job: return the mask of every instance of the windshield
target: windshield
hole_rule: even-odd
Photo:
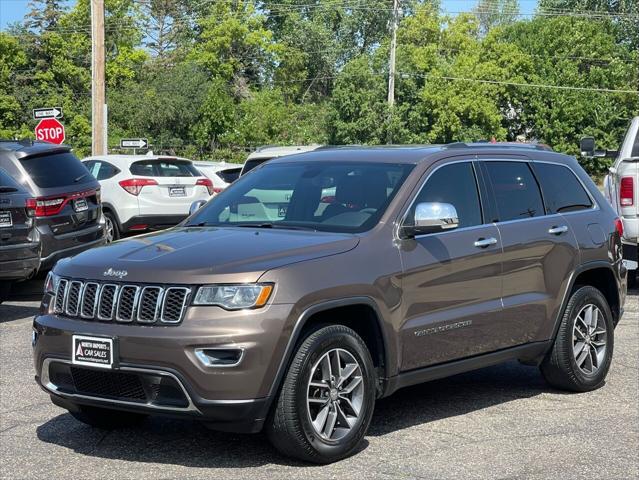
[[[390,202],[412,169],[414,165],[371,163],[341,163],[297,162],[293,164],[277,164],[267,165],[241,178],[189,219],[187,226],[203,225],[222,226],[250,226],[266,228],[299,228],[335,232],[363,232],[373,227],[379,220]]]

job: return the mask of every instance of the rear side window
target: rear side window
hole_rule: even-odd
[[[229,183],[233,183],[239,176],[242,168],[232,168],[234,169],[221,170],[216,172],[217,176],[221,178],[224,182]]]
[[[105,180],[110,178],[116,175],[120,171],[116,167],[109,163],[102,161],[92,161],[90,162],[86,162],[85,165],[89,170],[94,177],[98,180]]]
[[[201,176],[200,172],[189,162],[176,160],[147,160],[137,161],[131,164],[130,169],[131,174],[140,176],[163,177],[197,177]]]
[[[474,170],[470,162],[449,164],[440,168],[433,173],[417,196],[407,219],[407,224],[413,224],[416,205],[422,202],[438,202],[452,204],[456,209],[459,220],[459,227],[467,227],[482,224],[482,219],[480,202]]]
[[[251,159],[246,161],[243,167],[241,174],[243,175],[265,162],[272,159],[273,158],[260,158],[258,159]]]
[[[5,190],[12,189],[10,190],[17,189],[15,190],[22,189],[17,182],[6,172],[2,169],[0,169],[0,193],[2,193],[2,189],[7,189]]]
[[[563,166],[544,163],[535,163],[534,168],[540,181],[545,200],[547,213],[558,213],[588,209],[592,207],[592,203],[590,198],[582,185],[572,172],[568,168]]]
[[[490,161],[484,163],[493,187],[498,210],[499,221],[505,221],[521,219],[545,215],[542,199],[538,184],[527,162],[498,162]]]
[[[639,130],[636,135],[631,153],[631,156],[634,157],[639,157]]]
[[[78,184],[85,183],[89,179],[93,181],[88,170],[85,167],[74,155],[68,152],[46,155],[23,158],[19,160],[22,165],[34,183],[41,188],[50,188],[68,186],[74,186]]]

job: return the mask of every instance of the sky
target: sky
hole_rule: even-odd
[[[28,4],[30,0],[0,0],[0,30],[4,30],[8,25],[17,21],[22,21],[24,16],[28,10]],[[442,5],[444,10],[452,12],[467,11],[473,8],[477,2],[474,0],[442,0]],[[519,0],[520,6],[520,12],[523,14],[531,14],[537,6],[537,0]],[[76,0],[67,0],[70,6],[74,4]]]

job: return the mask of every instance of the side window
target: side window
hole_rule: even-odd
[[[535,163],[534,168],[540,181],[546,205],[547,213],[558,213],[588,209],[592,207],[592,203],[590,198],[582,185],[571,170],[563,166],[544,163]]]
[[[636,135],[631,153],[631,156],[634,157],[639,157],[639,130]]]
[[[459,227],[467,227],[482,224],[481,208],[477,184],[472,164],[468,162],[462,162],[443,166],[434,172],[429,178],[417,196],[407,218],[407,223],[413,223],[416,204],[423,202],[439,202],[452,204],[457,211],[459,219]]]
[[[500,221],[515,220],[545,215],[541,194],[536,180],[527,162],[487,161],[485,165],[494,191]]]
[[[100,166],[96,176],[97,180],[105,180],[110,178],[120,172],[116,167],[109,163],[105,162],[100,162]]]

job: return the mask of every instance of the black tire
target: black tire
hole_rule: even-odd
[[[541,364],[540,368],[544,377],[549,384],[557,388],[570,391],[583,392],[594,390],[604,385],[606,376],[611,364],[614,345],[614,330],[612,313],[604,295],[596,288],[589,286],[583,286],[575,289],[571,296],[567,305],[556,337],[552,348]],[[606,347],[598,368],[590,373],[585,371],[578,366],[573,343],[578,337],[572,333],[578,316],[587,305],[594,305],[603,317],[603,321],[606,331]],[[593,351],[586,347],[589,353]],[[602,337],[597,337],[600,341]]]
[[[147,415],[137,413],[120,411],[97,407],[89,406],[79,406],[79,411],[70,411],[71,415],[77,420],[88,425],[93,427],[107,430],[111,430],[136,426],[146,419]]]
[[[105,238],[107,239],[107,243],[111,243],[113,241],[120,239],[121,235],[117,220],[114,214],[109,211],[105,211],[104,214],[106,222],[105,227]],[[112,226],[112,238],[109,239],[107,235],[108,235],[109,224],[113,225]]]
[[[352,329],[339,325],[331,325],[319,329],[308,336],[299,346],[289,367],[280,392],[266,425],[266,432],[271,443],[284,455],[309,462],[323,464],[334,462],[350,455],[357,449],[367,430],[373,413],[376,394],[376,374],[370,354],[364,342]],[[360,413],[352,427],[343,437],[335,439],[320,437],[312,425],[307,403],[308,383],[313,373],[313,368],[326,353],[335,349],[346,350],[345,356],[350,354],[359,364],[363,386],[360,392],[362,400]]]
[[[0,281],[0,304],[9,299],[9,297],[11,289],[11,282],[9,281]]]

